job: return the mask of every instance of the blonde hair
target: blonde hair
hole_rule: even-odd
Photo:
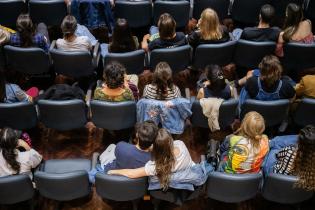
[[[265,124],[263,116],[258,113],[259,112],[252,111],[247,113],[243,119],[240,127],[235,133],[242,136],[247,138],[253,146],[254,147],[254,151],[259,151],[260,141],[262,139],[262,135],[265,130]]]
[[[220,25],[219,19],[217,14],[213,9],[207,8],[202,13],[199,21],[199,25],[201,36],[202,39],[207,40],[218,40],[222,38],[222,31]]]

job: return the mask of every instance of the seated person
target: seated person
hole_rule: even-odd
[[[258,100],[268,101],[282,99],[292,99],[295,95],[295,91],[289,80],[281,77],[282,71],[282,67],[280,62],[277,56],[269,55],[264,57],[259,65],[259,71],[255,71],[254,76],[252,76],[247,80],[245,85],[245,89],[248,93],[250,98]]]
[[[245,40],[261,42],[266,41],[272,41],[277,42],[280,33],[280,29],[277,27],[270,27],[270,23],[271,23],[275,15],[275,11],[274,7],[268,4],[264,4],[261,8],[259,16],[259,23],[257,27],[248,27],[244,29],[242,33],[240,38]]]
[[[127,81],[126,80],[126,70],[124,66],[116,62],[113,62],[109,64],[104,68],[103,76],[104,80],[103,84],[101,84],[101,86],[96,88],[94,92],[94,99],[107,101],[114,102],[126,101],[135,100],[134,97],[132,90],[130,89]]]
[[[310,191],[315,190],[315,184],[313,180],[314,179],[313,174],[314,176],[315,164],[315,125],[308,125],[299,132],[297,144],[288,145],[281,149],[275,156],[277,160],[273,168],[273,173],[277,173],[298,176],[298,181],[294,186],[305,189]]]
[[[158,131],[158,133],[155,141],[153,144],[152,156],[152,160],[146,163],[144,167],[139,168],[135,169],[126,169],[112,170],[108,171],[108,174],[113,174],[126,176],[130,178],[136,178],[148,176],[156,176],[159,182],[159,188],[162,188],[162,190],[166,190],[170,187],[176,186],[176,184],[172,186],[172,181],[178,184],[182,181],[188,183],[192,182],[196,182],[199,177],[202,176],[201,172],[193,174],[193,171],[188,171],[192,173],[187,173],[186,176],[173,176],[174,174],[179,173],[183,173],[198,164],[194,163],[184,142],[180,140],[173,140],[172,136],[163,128]],[[191,178],[195,175],[195,179]],[[182,178],[186,180],[178,180]],[[202,179],[204,183],[206,181]],[[202,182],[197,184],[203,184]]]
[[[221,98],[227,100],[231,98],[234,94],[234,90],[233,89],[230,85],[226,83],[221,67],[217,65],[208,65],[205,67],[206,81],[201,85],[204,86],[200,88],[198,92],[197,99],[214,97],[217,98]]]
[[[115,148],[114,153],[115,158],[112,162],[105,165],[104,170],[106,173],[108,170],[119,169],[130,168],[130,169],[142,167],[151,159],[151,155],[152,145],[154,142],[158,131],[158,127],[151,121],[146,121],[142,123],[137,123],[135,127],[136,131],[134,142],[136,143],[135,145],[122,141],[118,143]],[[100,159],[102,164],[101,157]],[[106,158],[106,156],[103,157]]]
[[[158,30],[159,34],[152,37],[148,34],[143,37],[142,45],[142,49],[146,51],[151,51],[155,49],[168,48],[172,48],[180,46],[187,44],[186,38],[184,33],[180,32],[176,32],[176,23],[174,19],[170,14],[166,13],[165,13],[160,16],[158,23]]]
[[[56,44],[57,48],[66,51],[86,51],[90,52],[92,49],[92,45],[90,39],[86,36],[76,36],[75,31],[76,33],[77,26],[77,22],[74,16],[68,15],[63,19],[62,25],[61,23],[61,28],[63,35],[63,39],[57,39]]]
[[[10,32],[9,32],[6,30],[0,27],[0,46],[2,46],[10,41]]]
[[[268,137],[263,134],[265,127],[264,118],[258,113],[253,111],[247,113],[242,121],[240,128],[233,134],[227,137],[221,145],[220,148],[221,157],[221,161],[219,165],[219,170],[228,173],[242,174],[245,173],[257,173],[259,172],[265,156],[268,152],[269,148],[268,141]]]
[[[170,100],[181,97],[181,94],[179,89],[173,82],[172,75],[172,71],[169,65],[165,62],[161,62],[156,65],[155,70],[153,74],[153,81],[152,83],[145,86],[144,89],[143,94],[143,98],[149,99],[162,100]]]
[[[299,83],[295,85],[296,96],[300,98],[304,97],[311,98],[315,98],[315,75],[307,75],[303,77],[302,77]]]
[[[31,176],[31,170],[39,165],[42,159],[42,157],[38,152],[33,149],[24,141],[18,138],[17,133],[13,129],[9,128],[3,128],[0,133],[0,147],[1,151],[0,158],[0,176],[5,176],[12,175],[21,174],[25,173]],[[26,151],[20,151],[19,148]]]
[[[202,13],[197,25],[197,30],[193,31],[188,37],[188,41],[190,45],[194,48],[201,44],[214,44],[226,42],[230,40],[229,32],[225,26],[220,25],[220,21],[217,14],[213,9],[209,8],[206,8]]]
[[[29,14],[20,14],[17,19],[16,26],[17,32],[11,35],[10,40],[10,45],[18,47],[37,47],[41,48],[47,52],[48,52],[49,46],[49,40],[47,28],[43,23],[38,24],[37,29],[36,29],[31,19]]]

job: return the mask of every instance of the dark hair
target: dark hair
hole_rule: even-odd
[[[282,72],[283,70],[281,64],[279,60],[276,56],[272,55],[266,55],[262,60],[259,65],[260,73],[261,73],[260,78],[264,83],[267,89],[269,89],[273,87],[281,78]]]
[[[115,25],[113,33],[112,40],[111,44],[109,46],[109,50],[110,52],[119,53],[128,52],[136,50],[136,44],[128,24],[127,20],[125,19],[118,18]]]
[[[207,87],[208,88],[213,91],[218,92],[216,91],[220,91],[225,88],[226,85],[225,80],[221,67],[217,65],[207,65],[205,68],[206,76],[210,83]]]
[[[155,140],[157,135],[158,129],[157,125],[152,121],[149,120],[142,123],[137,123],[136,126],[136,137],[138,141],[139,147],[143,150],[147,149],[153,144]]]
[[[19,174],[20,170],[20,163],[15,159],[17,159],[17,155],[16,150],[18,143],[18,137],[16,133],[13,129],[9,128],[6,127],[1,130],[0,135],[1,140],[0,141],[0,147],[4,158],[7,162],[10,167],[17,173],[15,174]]]
[[[158,133],[155,141],[153,144],[153,148],[152,155],[155,162],[156,167],[155,168],[157,177],[158,177],[161,186],[163,190],[167,190],[171,175],[172,170],[175,163],[175,159],[173,151],[174,148],[173,144],[173,140],[172,136],[168,133],[166,129],[162,128],[158,131]]]
[[[77,28],[77,21],[75,17],[71,15],[66,15],[61,24],[61,29],[63,34],[65,38],[66,39],[67,39],[74,34]]]
[[[164,62],[159,62],[156,66],[153,75],[153,80],[152,84],[156,85],[157,87],[157,99],[162,100],[164,100],[167,96],[168,92],[168,88],[172,89],[174,86],[173,80],[172,77],[172,71],[168,63]]]
[[[6,87],[5,83],[6,85],[5,75],[3,71],[4,70],[0,70],[0,103],[3,103],[6,97]]]
[[[117,62],[113,62],[105,66],[105,68],[103,72],[103,77],[105,81],[105,84],[111,89],[122,87],[124,83],[124,79],[125,77],[126,71],[125,67],[121,64]]]
[[[169,39],[173,37],[176,32],[176,23],[174,19],[171,15],[167,13],[164,13],[160,15],[158,22],[159,35],[161,39]]]
[[[268,23],[269,25],[273,19],[275,15],[275,11],[274,7],[269,4],[266,4],[262,6],[260,11],[260,15],[261,19],[264,23]]]
[[[29,14],[20,14],[17,19],[16,24],[16,28],[19,34],[21,41],[21,47],[28,47],[33,46],[33,37],[35,34],[35,28],[33,23],[31,19]]]
[[[315,125],[309,125],[301,129],[298,139],[298,145],[296,157],[294,161],[294,169],[293,174],[297,176],[298,180],[295,186],[301,188],[308,190],[314,191],[315,189]]]
[[[283,35],[283,39],[285,42],[289,42],[294,34],[298,30],[299,24],[303,19],[303,12],[301,6],[298,5],[293,3],[289,3],[286,9],[286,15],[284,23],[284,28],[283,26],[284,31]]]

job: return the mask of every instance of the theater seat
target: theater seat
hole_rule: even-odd
[[[193,11],[193,17],[197,20],[199,19],[201,14],[203,10],[207,8],[211,8],[216,11],[220,19],[221,20],[227,17],[228,15],[228,11],[230,3],[230,0],[196,0],[195,2],[194,0]]]
[[[16,26],[16,22],[17,18],[22,12],[26,12],[27,7],[24,0],[1,0],[0,3],[0,24],[7,27],[11,28],[15,28]]]
[[[315,124],[315,117],[314,119],[315,113],[315,99],[307,98],[303,98],[299,103],[296,110],[293,115],[293,117],[294,123],[301,127],[312,124]]]

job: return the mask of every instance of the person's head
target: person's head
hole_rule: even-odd
[[[21,46],[24,47],[29,47],[33,45],[33,37],[35,34],[35,27],[31,19],[29,14],[20,14],[17,19],[16,23],[16,27],[17,31],[18,32],[21,39]]]
[[[65,16],[61,24],[61,28],[64,38],[67,39],[75,34],[75,32],[77,28],[77,21],[75,17],[71,15],[66,15],[68,16]]]
[[[155,70],[153,74],[153,84],[157,86],[157,90],[158,98],[159,99],[163,100],[167,95],[168,91],[166,90],[169,88],[173,88],[174,83],[173,82],[172,75],[172,71],[168,63],[164,62],[161,62],[156,65]]]
[[[223,73],[223,72],[220,66],[216,65],[207,65],[205,68],[206,75],[208,80],[210,83],[207,87],[212,90],[215,91],[220,91],[225,88],[226,85],[225,80]]]
[[[170,179],[172,169],[175,163],[175,159],[173,151],[174,147],[173,146],[173,139],[166,129],[162,128],[158,131],[158,133],[155,141],[153,144],[153,149],[152,153],[156,166],[156,173],[163,190],[167,190]]]
[[[222,31],[220,26],[220,22],[217,14],[213,9],[207,8],[201,14],[198,24],[200,30],[201,36],[202,39],[207,40],[218,40],[222,38]]]
[[[0,46],[1,46],[9,41],[10,37],[10,33],[7,31],[1,28],[0,29]]]
[[[6,97],[6,89],[5,85],[6,83],[4,71],[1,68],[0,73],[0,103],[3,103]]]
[[[260,141],[262,138],[263,133],[265,130],[265,122],[263,116],[258,113],[259,112],[251,111],[246,114],[243,119],[240,127],[235,133],[238,135],[240,135],[248,139],[253,145],[255,149],[258,149]]]
[[[173,38],[176,33],[176,23],[174,19],[171,15],[167,13],[164,13],[160,15],[158,22],[159,35],[161,39],[169,39]]]
[[[281,78],[282,70],[283,72],[282,66],[279,60],[276,56],[272,55],[266,55],[262,60],[259,65],[260,73],[261,73],[260,77],[261,79],[264,83],[267,88],[270,88],[274,86]]]
[[[284,30],[283,36],[283,40],[286,42],[289,42],[297,30],[300,22],[303,20],[303,14],[302,7],[296,4],[292,3],[291,3],[287,5],[286,11],[286,15],[283,28]]]
[[[18,161],[17,163],[17,156],[16,149],[18,145],[18,137],[16,133],[13,129],[9,128],[3,128],[0,132],[0,148],[2,152],[2,154],[4,158],[8,164],[16,173],[17,174],[19,174],[20,170],[20,165]]]
[[[118,18],[115,25],[112,38],[112,42],[110,45],[110,50],[114,52],[126,52],[136,50],[136,45],[130,29],[128,24],[127,20],[122,18]]]
[[[126,71],[125,67],[121,64],[117,62],[112,62],[105,66],[103,73],[103,76],[106,86],[111,89],[115,89],[121,87],[123,87]]]
[[[259,18],[260,16],[260,21],[264,23],[269,24],[271,23],[275,15],[275,11],[274,7],[269,4],[266,4],[261,7]]]
[[[298,181],[296,184],[297,187],[303,188],[307,190],[311,190],[314,191],[315,189],[315,125],[309,125],[302,129],[301,130],[298,139],[298,146],[297,153],[296,157],[294,161],[294,175],[298,176]]]
[[[142,123],[137,123],[135,127],[136,127],[136,136],[137,144],[139,145],[140,149],[145,150],[149,149],[151,147],[155,140],[157,135],[158,129],[157,125],[152,121],[146,121]]]

